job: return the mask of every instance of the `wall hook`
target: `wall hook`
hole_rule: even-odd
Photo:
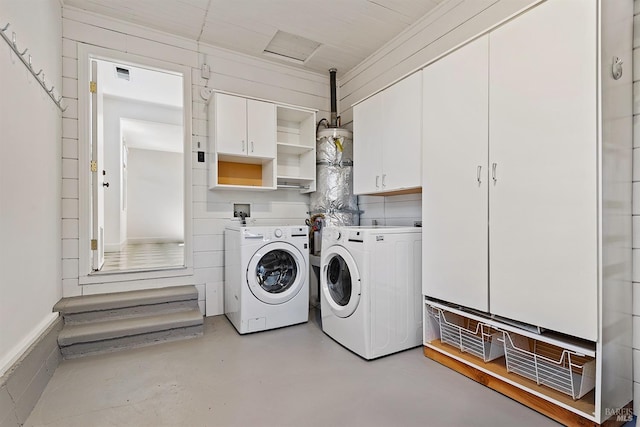
[[[56,103],[60,104],[61,101],[63,97],[62,95],[57,99]]]
[[[12,34],[12,42],[14,47],[17,48],[16,39],[16,34],[14,31]]]
[[[1,29],[0,29],[3,33],[4,32],[9,28],[10,24],[11,23],[7,23],[5,27]]]
[[[612,75],[615,81],[621,78],[623,73],[623,67],[622,69],[623,61],[618,57],[613,57],[612,70]]]
[[[68,106],[65,106],[63,109],[60,104],[58,104],[61,109],[61,110],[63,113],[67,110]]]
[[[53,87],[49,90],[48,91],[49,93],[53,93],[53,91],[55,87],[56,86],[51,86]]]
[[[22,56],[24,56],[28,50],[28,48],[27,48],[21,53],[19,54]]]
[[[43,72],[43,69],[40,69],[40,71],[34,75],[37,77]]]
[[[30,54],[28,57],[28,64],[29,68],[32,68],[32,57]]]

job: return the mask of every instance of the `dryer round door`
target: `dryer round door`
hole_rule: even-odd
[[[247,282],[253,295],[261,301],[270,304],[281,304],[290,300],[298,294],[305,284],[307,266],[301,252],[293,245],[283,242],[273,242],[265,245],[255,252],[248,265],[246,275]]]
[[[360,276],[355,261],[349,252],[341,246],[332,246],[327,248],[322,269],[321,284],[323,295],[331,308],[332,312],[336,315],[343,318],[350,316],[356,309],[360,301],[361,289],[361,283]]]

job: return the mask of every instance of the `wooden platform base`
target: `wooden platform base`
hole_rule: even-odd
[[[462,374],[469,378],[486,386],[537,411],[567,426],[596,426],[619,427],[625,424],[625,421],[620,421],[614,416],[602,424],[598,424],[571,411],[550,402],[502,380],[500,378],[493,376],[429,347],[424,347],[424,355],[429,358]],[[621,414],[632,414],[632,401],[619,412]]]

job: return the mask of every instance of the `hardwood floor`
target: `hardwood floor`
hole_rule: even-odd
[[[134,244],[128,244],[120,252],[105,252],[105,262],[101,271],[106,272],[126,270],[140,270],[159,269],[173,267],[178,267],[184,265],[184,243],[171,242],[173,243],[156,243]]]

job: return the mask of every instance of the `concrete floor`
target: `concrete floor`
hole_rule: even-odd
[[[372,361],[365,361],[339,345],[321,331],[314,310],[307,324],[240,336],[224,316],[206,318],[204,337],[108,354],[64,361],[60,365],[24,426],[297,426],[536,426],[558,426],[555,422],[498,393],[476,383],[424,357],[421,347]]]

